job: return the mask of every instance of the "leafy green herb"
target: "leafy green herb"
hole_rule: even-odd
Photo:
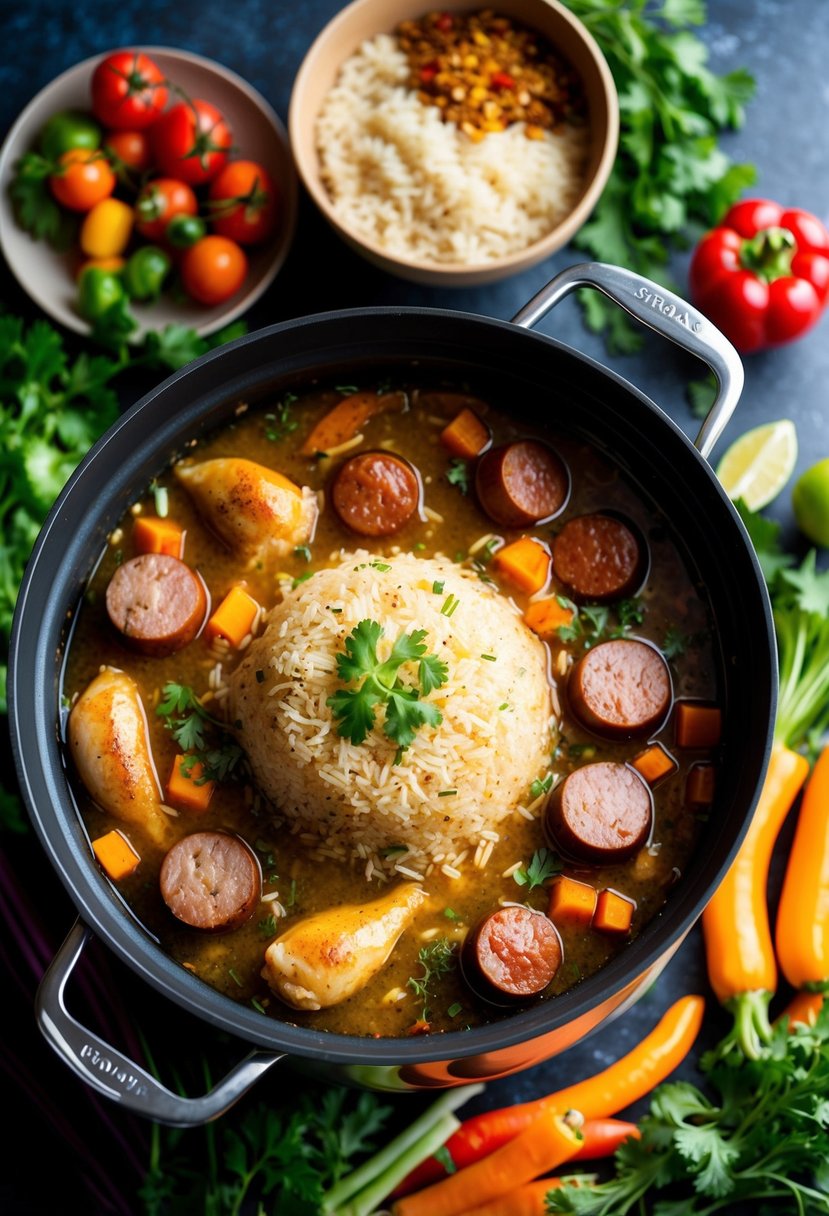
[[[459,605],[460,601],[459,598],[450,593],[441,608],[441,614],[451,618]]]
[[[450,461],[445,475],[448,483],[457,487],[463,495],[467,495],[469,491],[469,466],[467,461],[461,458],[456,458]]]
[[[444,589],[445,583],[441,580],[435,580],[432,585],[432,592],[435,594],[442,594]]]
[[[543,847],[534,853],[529,865],[524,869],[523,867],[514,872],[512,876],[517,885],[527,887],[528,892],[539,886],[543,885],[548,879],[561,872],[562,864],[560,858],[551,850]]]
[[[292,415],[292,406],[298,399],[296,394],[287,391],[277,403],[273,412],[265,414],[265,421],[267,425],[265,429],[265,437],[272,442],[280,442],[297,429],[299,423]]]
[[[443,797],[456,796],[458,792],[457,789],[446,789],[438,792],[438,797]]]
[[[58,206],[49,188],[48,180],[57,170],[58,166],[52,161],[35,152],[29,152],[20,158],[15,165],[15,174],[9,186],[9,193],[18,225],[35,240],[45,240],[59,252],[66,252],[74,242],[78,227],[77,217],[71,215]]]
[[[390,564],[377,560],[375,560],[370,563],[371,567],[383,573],[387,572],[392,568]]]
[[[163,687],[161,699],[156,707],[156,713],[165,719],[164,724],[185,754],[180,769],[189,776],[197,764],[203,766],[200,775],[193,779],[196,785],[202,785],[209,781],[223,781],[233,776],[243,760],[244,753],[234,738],[227,732],[226,724],[211,716],[201,703],[191,687],[168,681]]]
[[[306,571],[293,578],[291,585],[292,589],[295,589],[303,583],[309,580],[313,575],[313,571]]]
[[[490,662],[497,662],[497,656],[485,653],[482,653],[480,656],[482,660]]]
[[[297,882],[295,878],[292,878],[290,884],[289,893],[285,907],[291,907],[295,906],[297,897]]]
[[[347,684],[360,680],[359,688],[340,690],[329,697],[327,702],[338,722],[338,733],[355,744],[362,744],[375,723],[375,710],[381,705],[385,707],[384,734],[402,748],[409,747],[421,725],[438,726],[443,716],[437,708],[421,699],[445,683],[448,675],[448,665],[436,656],[426,654],[426,630],[414,630],[409,634],[401,632],[394,643],[388,658],[381,663],[377,654],[377,644],[385,632],[378,622],[366,619],[358,624],[345,640],[345,653],[336,655],[338,678]],[[400,669],[407,663],[417,664],[419,688],[405,685],[400,678]]]
[[[805,1216],[829,1211],[826,1145],[829,1113],[829,1006],[825,1006],[815,1026],[776,1027],[767,1059],[755,1062],[745,1057],[724,1062],[715,1051],[702,1058],[702,1070],[716,1098],[712,1101],[696,1087],[684,1082],[663,1083],[652,1095],[649,1112],[640,1122],[641,1140],[627,1140],[615,1155],[615,1177],[596,1186],[580,1178],[578,1187],[567,1185],[546,1195],[547,1213],[577,1213],[581,1216],[620,1216],[648,1211],[665,1216],[709,1216],[760,1203],[760,1211],[791,1212]]]
[[[266,1014],[266,1009],[262,1004],[257,998],[253,997],[250,1002],[252,1006],[255,1010],[261,1014]]]
[[[278,924],[276,916],[271,914],[258,922],[258,929],[261,935],[266,938],[272,938],[276,933]]]
[[[549,773],[542,779],[536,779],[531,783],[530,790],[530,797],[533,802],[542,795],[548,793],[552,787],[553,775]]]
[[[438,938],[419,949],[418,958],[423,973],[418,977],[410,977],[407,981],[407,986],[411,988],[418,1000],[422,1003],[420,1021],[429,1022],[429,1003],[433,998],[432,986],[435,980],[446,974],[456,966],[456,955],[457,943],[451,943],[445,938]]]
[[[684,654],[690,643],[690,639],[685,635],[675,626],[671,625],[666,632],[661,648],[666,659],[671,660]]]
[[[686,394],[693,416],[700,419],[704,419],[712,408],[718,392],[718,384],[713,372],[709,372],[706,376],[689,382],[686,387]]]
[[[459,915],[451,908],[447,907],[443,909],[443,914],[448,920],[456,921],[460,919]]]
[[[359,391],[358,387],[354,385],[339,385],[335,387],[335,391],[345,396],[353,395]]]
[[[776,584],[779,574],[785,569],[793,564],[794,560],[792,556],[783,552],[780,543],[781,524],[750,510],[743,499],[737,499],[735,506],[745,526],[757,556],[763,574],[770,589]]]
[[[238,975],[238,973],[232,968],[228,968],[228,974],[235,984],[240,988],[244,986],[242,981]]]
[[[573,243],[598,260],[621,265],[667,285],[665,267],[671,249],[685,247],[689,226],[710,227],[756,178],[753,165],[732,164],[716,143],[719,132],[743,125],[743,106],[754,95],[754,81],[744,69],[718,77],[707,67],[708,49],[690,27],[704,23],[707,8],[702,0],[567,0],[568,7],[581,19],[601,47],[616,82],[620,102],[621,130],[618,154],[609,181],[590,220],[580,230]],[[642,336],[633,330],[625,313],[599,292],[582,292],[587,325],[603,334],[611,351],[629,352],[639,348]]]
[[[618,618],[620,630],[624,632],[644,622],[645,606],[642,600],[638,598],[621,600],[616,606],[616,613]]]
[[[400,844],[394,844],[380,850],[380,855],[385,858],[389,858],[408,853],[408,846]]]
[[[0,785],[0,831],[19,835],[27,832],[28,826],[20,800],[14,793]]]
[[[312,559],[312,554],[310,548],[306,545],[294,547],[294,552],[295,556],[299,557],[309,563]]]
[[[572,602],[563,597],[557,597],[560,606],[574,611],[573,620],[567,625],[558,626],[556,632],[560,641],[572,643],[580,641],[588,649],[604,640],[626,637],[634,627],[641,624],[644,619],[645,609],[643,601],[639,599],[620,600],[613,608],[605,605],[587,604],[576,610]]]

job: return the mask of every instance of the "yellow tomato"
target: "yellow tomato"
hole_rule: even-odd
[[[106,198],[91,208],[82,225],[80,235],[80,244],[84,253],[93,258],[106,258],[116,256],[122,253],[130,240],[133,224],[133,209],[122,201],[112,198]]]

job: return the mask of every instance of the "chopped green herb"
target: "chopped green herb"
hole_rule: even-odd
[[[398,855],[408,853],[408,846],[400,844],[395,844],[380,850],[380,855],[385,858],[389,858]]]
[[[414,630],[409,634],[401,632],[394,643],[388,659],[380,663],[376,648],[385,631],[378,622],[367,619],[360,622],[345,639],[345,653],[336,655],[338,676],[345,684],[360,680],[359,688],[338,691],[327,699],[338,722],[338,733],[355,744],[362,744],[375,723],[375,709],[382,704],[385,708],[384,734],[402,748],[409,747],[421,725],[438,726],[442,720],[442,714],[435,706],[420,699],[447,682],[448,665],[434,655],[426,655],[425,630]],[[417,664],[419,688],[405,685],[399,675],[401,667],[408,662]]]
[[[463,1008],[462,1004],[459,1002],[454,1002],[447,1010],[447,1015],[452,1018],[456,1017],[462,1012]],[[452,1169],[447,1169],[448,1174],[454,1172],[456,1168],[452,1162]],[[449,1155],[444,1145],[442,1147],[448,1158]]]
[[[443,797],[456,796],[458,792],[457,789],[446,789],[438,792],[438,797]]]
[[[340,393],[345,396],[353,395],[359,391],[358,387],[354,385],[335,385],[335,391]]]
[[[277,927],[277,918],[271,914],[258,922],[258,930],[263,937],[271,937],[276,933]]]
[[[341,614],[343,610],[342,608],[338,607],[331,607],[330,610],[333,614]]]
[[[392,568],[390,564],[377,560],[370,562],[371,567],[381,572],[387,572]]]
[[[416,551],[421,551],[425,550],[426,546],[424,542],[415,542],[412,548]]]
[[[599,605],[584,605],[581,610],[579,617],[590,625],[593,634],[597,639],[602,635],[607,627],[610,615],[610,610],[608,607]]]
[[[549,878],[561,872],[563,867],[560,859],[553,851],[546,848],[541,848],[535,852],[528,866],[524,869],[523,867],[513,873],[512,877],[519,886],[527,886],[528,891],[532,891],[535,887],[543,885]]]
[[[292,907],[296,904],[297,890],[297,880],[293,877],[290,882],[289,895],[285,907]]]
[[[299,424],[292,416],[291,406],[298,400],[297,395],[289,392],[284,394],[275,407],[275,412],[265,414],[265,421],[270,424],[265,430],[265,437],[272,442],[279,442],[295,431]]]
[[[503,711],[508,709],[509,707],[509,703],[505,702],[498,707],[500,711]]]
[[[549,773],[542,779],[536,779],[531,783],[530,790],[530,798],[534,801],[542,795],[547,793],[551,789],[553,780],[553,775]]]
[[[236,741],[227,731],[226,724],[211,716],[201,703],[191,687],[168,681],[163,687],[161,699],[156,707],[156,713],[165,719],[165,726],[186,755],[181,767],[188,776],[197,764],[202,765],[202,771],[195,784],[202,785],[209,781],[223,781],[233,775],[243,760],[243,752]]]
[[[688,647],[691,639],[685,635],[676,627],[671,624],[666,633],[661,648],[666,659],[670,660],[678,657],[684,654]]]
[[[255,673],[255,677],[256,681],[260,684],[264,682],[265,678],[265,674],[264,670],[260,669],[256,669]]]
[[[117,549],[114,554],[114,560],[116,567],[121,565],[123,561],[123,552],[121,549]]]
[[[454,921],[461,919],[459,916],[452,908],[446,907],[443,911],[443,915],[448,919]]]
[[[153,483],[152,489],[156,514],[162,518],[167,517],[169,510],[169,496],[167,488]]]
[[[621,630],[626,631],[635,626],[643,623],[645,611],[644,602],[639,598],[621,600],[615,607]]]
[[[459,550],[455,552],[453,560],[455,564],[460,564],[466,561],[469,554]]]
[[[441,614],[451,618],[459,605],[460,601],[459,598],[450,593],[444,603],[441,609]]]
[[[447,973],[455,967],[457,943],[451,943],[445,938],[438,938],[421,948],[418,954],[418,959],[423,973],[418,977],[409,977],[407,984],[422,1003],[420,1020],[425,1022],[429,1020],[428,1002],[432,999],[431,987],[434,980]]]
[[[582,757],[588,759],[592,759],[596,754],[596,747],[592,744],[586,744],[570,743],[568,746],[568,751],[571,757]]]
[[[228,974],[231,978],[240,988],[244,986],[242,981],[239,977],[237,973],[233,968],[228,968]]]
[[[266,1014],[266,1009],[257,998],[253,997],[250,1002],[253,1008],[262,1014]]]
[[[495,655],[488,654],[483,652],[480,656],[482,660],[493,662],[498,661]]]
[[[294,547],[294,552],[295,556],[303,558],[306,562],[310,562],[312,559],[312,554],[310,548],[306,545],[303,545]]]
[[[432,585],[432,592],[435,594],[443,594],[445,584],[444,581],[435,580]]]
[[[298,586],[307,581],[313,576],[314,571],[306,571],[295,577],[292,581],[292,589],[296,589]]]
[[[458,488],[463,495],[467,495],[469,491],[469,466],[467,461],[461,458],[455,458],[450,462],[445,475],[448,483]]]

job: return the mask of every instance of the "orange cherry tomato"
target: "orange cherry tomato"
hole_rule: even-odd
[[[232,296],[241,288],[247,273],[247,258],[240,246],[228,238],[217,235],[208,235],[197,242],[184,252],[180,266],[181,279],[185,290],[196,301],[208,305],[218,304]]]
[[[102,150],[69,149],[59,157],[58,164],[61,170],[48,179],[52,193],[61,205],[71,210],[82,212],[88,211],[97,203],[110,196],[115,188],[116,178]]]
[[[189,185],[179,180],[161,177],[147,183],[142,189],[136,201],[136,226],[139,233],[149,241],[156,242],[164,239],[165,230],[171,219],[178,215],[196,215],[198,210],[198,202],[195,194]]]
[[[111,154],[116,162],[116,169],[121,166],[136,173],[146,172],[152,166],[152,157],[149,139],[145,131],[115,130],[107,134],[104,143],[104,150]]]
[[[270,236],[276,226],[279,196],[272,179],[259,163],[239,159],[228,164],[210,184],[208,210],[213,231],[244,245],[260,243]]]

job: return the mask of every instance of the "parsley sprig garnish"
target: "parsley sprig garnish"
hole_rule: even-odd
[[[409,634],[401,632],[394,643],[388,658],[381,662],[377,653],[377,644],[384,635],[384,628],[376,621],[364,618],[345,639],[345,652],[336,655],[338,677],[345,684],[360,682],[358,688],[338,690],[326,700],[338,724],[338,734],[356,744],[362,744],[375,724],[376,709],[382,706],[385,712],[384,733],[403,750],[411,745],[418,729],[423,725],[438,726],[443,719],[437,707],[421,699],[447,682],[448,665],[434,655],[426,654],[425,630],[414,630]],[[417,665],[417,686],[403,684],[399,670],[408,662]]]
[[[432,985],[436,979],[452,970],[456,965],[456,955],[457,943],[453,943],[445,938],[438,938],[419,949],[418,960],[422,969],[421,976],[408,978],[407,983],[421,1003],[420,1021],[429,1022],[429,1002],[432,998]]]
[[[522,867],[515,871],[512,876],[518,886],[526,886],[529,893],[537,886],[541,886],[550,878],[561,872],[562,868],[561,859],[552,850],[542,847],[533,854],[529,864],[526,868]]]
[[[165,719],[165,726],[186,756],[181,768],[189,775],[198,763],[203,769],[194,784],[201,785],[211,780],[218,781],[226,780],[233,775],[244,754],[241,748],[222,722],[208,713],[191,687],[168,681],[164,686],[161,699],[156,708],[156,713]]]
[[[635,627],[643,623],[645,612],[644,602],[637,598],[621,600],[613,607],[597,604],[584,604],[577,611],[573,602],[559,595],[558,601],[561,606],[572,610],[574,614],[570,624],[559,626],[556,633],[561,641],[574,643],[580,641],[588,649],[605,640],[627,637]]]

